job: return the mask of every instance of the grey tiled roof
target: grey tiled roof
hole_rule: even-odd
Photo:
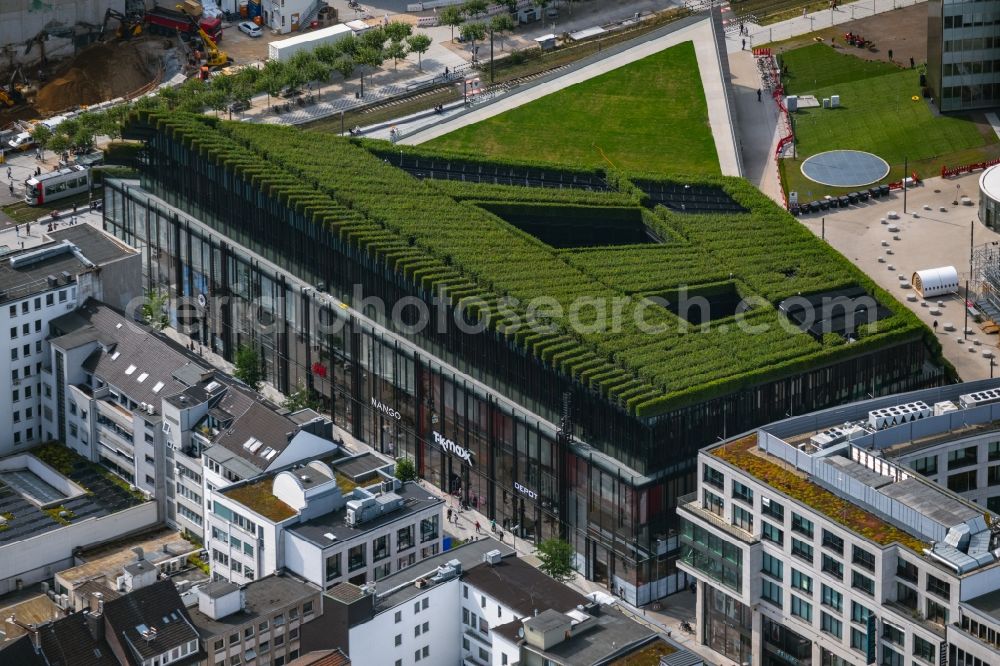
[[[198,638],[198,634],[191,623],[186,609],[172,581],[162,580],[106,603],[104,607],[104,613],[109,629],[119,636],[131,663],[135,665],[141,664],[142,660],[153,657]],[[149,641],[140,633],[143,625],[147,628],[155,628],[155,638]]]

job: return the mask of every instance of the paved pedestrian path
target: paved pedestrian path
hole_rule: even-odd
[[[709,120],[714,136],[722,173],[726,175],[740,175],[739,161],[731,130],[732,120],[725,102],[724,84],[720,75],[720,65],[714,45],[710,19],[706,18],[683,26],[666,35],[641,43],[618,53],[579,68],[567,70],[566,74],[530,87],[501,96],[491,103],[476,107],[464,113],[456,113],[442,120],[432,119],[426,128],[413,131],[410,135],[400,127],[401,143],[408,145],[420,144],[471,124],[476,123],[581,82],[631,63],[685,41],[693,41],[708,105]]]

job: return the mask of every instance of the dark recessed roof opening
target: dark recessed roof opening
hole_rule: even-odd
[[[818,339],[829,333],[833,333],[846,339],[856,337],[856,330],[863,325],[873,323],[891,316],[892,312],[878,303],[873,296],[860,287],[849,287],[843,289],[802,296],[791,297],[780,302],[777,307],[798,327]]]
[[[743,300],[734,283],[728,283],[692,287],[656,294],[659,303],[678,316],[692,324],[697,325],[733,316],[737,313]]]
[[[662,239],[644,223],[641,208],[594,207],[492,203],[479,203],[477,205],[554,248],[573,248],[663,243]]]
[[[748,212],[746,208],[735,201],[720,187],[712,185],[646,181],[642,180],[633,180],[634,184],[649,196],[651,206],[662,205],[676,212],[699,213],[739,213]]]

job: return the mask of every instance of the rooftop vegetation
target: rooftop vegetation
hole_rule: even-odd
[[[280,522],[296,515],[296,511],[290,506],[273,495],[273,477],[267,476],[257,481],[224,491],[222,494],[227,497],[266,518],[274,522]]]
[[[750,212],[730,215],[694,215],[643,207],[644,197],[624,174],[583,168],[547,167],[559,173],[598,175],[618,190],[610,193],[517,187],[419,181],[374,153],[391,149],[387,143],[355,143],[338,137],[277,126],[239,124],[179,114],[142,114],[138,120],[199,151],[205,159],[231,170],[381,265],[404,276],[415,288],[446,295],[471,318],[487,316],[493,332],[643,419],[749,386],[923,336],[934,349],[940,348],[917,318],[842,257],[742,179],[713,176],[694,178],[633,174],[646,180],[714,184]],[[567,250],[555,248],[482,208],[484,201],[521,201],[548,216],[561,207],[562,221],[602,216],[595,206],[631,206],[663,243]],[[833,335],[819,340],[786,326],[775,305],[783,298],[849,286],[858,284],[894,313],[872,328],[862,327],[853,345]],[[733,289],[751,304],[744,323],[768,329],[755,334],[729,320],[686,330],[680,318],[664,307],[650,306],[643,296],[672,294],[683,285]],[[583,298],[621,304],[620,326],[602,328],[572,327],[567,315]],[[563,315],[533,316],[523,305],[541,297],[557,303]],[[394,146],[391,154],[449,157],[428,149]],[[582,308],[579,319],[583,325],[594,324],[594,310]],[[491,164],[523,168],[526,164],[500,158]],[[641,318],[661,331],[651,335],[636,323]]]
[[[135,500],[142,502],[148,500],[144,493],[135,489],[124,479],[115,474],[102,465],[90,461],[77,453],[67,446],[58,442],[49,442],[28,451],[33,455],[76,483],[92,494],[95,490],[88,487],[80,478],[82,472],[90,471],[96,473],[106,481],[128,494]]]
[[[804,477],[768,459],[766,455],[754,453],[757,443],[756,434],[713,448],[712,454],[747,473],[796,501],[818,511],[848,529],[883,546],[897,542],[919,554],[928,546],[915,537],[810,481]]]
[[[718,158],[708,119],[708,111],[693,43],[688,41],[474,124],[466,126],[429,142],[430,147],[519,159],[529,155],[552,162],[602,167],[612,165],[621,169],[641,169],[668,173],[719,174]]]
[[[677,651],[674,647],[662,640],[656,639],[637,650],[615,660],[610,662],[609,666],[659,666],[660,662],[660,657],[672,654]]]
[[[338,471],[334,471],[336,483],[342,494],[346,495],[354,490],[359,484],[355,483],[350,477]]]

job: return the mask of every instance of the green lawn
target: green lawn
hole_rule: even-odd
[[[608,160],[617,168],[635,171],[695,174],[719,174],[719,166],[693,44],[686,42],[666,50],[473,125],[462,128],[428,143],[428,147],[476,154],[599,167],[608,166]]]
[[[817,153],[838,149],[852,149],[868,151],[885,159],[892,168],[887,180],[897,180],[902,175],[904,159],[908,159],[910,169],[925,177],[935,175],[943,164],[959,164],[986,158],[991,151],[998,148],[996,136],[991,132],[982,132],[976,124],[961,116],[936,116],[924,98],[913,101],[912,96],[920,94],[918,72],[881,62],[865,61],[825,45],[817,44],[790,51],[783,58],[791,73],[788,83],[789,93],[814,95],[818,100],[840,94],[841,107],[837,109],[812,108],[799,110],[793,114],[797,139],[797,159],[782,160],[786,189],[812,198],[841,191],[818,185],[801,176],[801,160]]]

